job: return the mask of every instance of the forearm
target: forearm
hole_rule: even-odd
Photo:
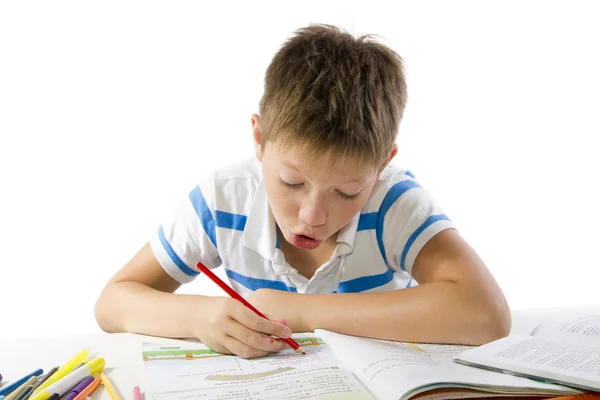
[[[185,295],[159,291],[139,283],[126,281],[107,285],[97,302],[95,308],[95,314],[99,325],[105,332],[125,332],[138,333],[155,336],[168,337],[195,337],[190,321],[194,320],[195,315],[201,315],[203,309],[207,309],[204,305],[210,302],[210,297],[203,296]],[[194,309],[197,313],[189,313]]]
[[[503,298],[494,302],[481,293],[466,290],[455,282],[435,282],[412,288],[390,292],[357,294],[330,294],[297,296],[297,310],[302,310],[299,319],[303,323],[301,329],[309,331],[320,328],[353,335],[400,341],[431,343],[482,344],[506,335],[510,326],[510,313]]]

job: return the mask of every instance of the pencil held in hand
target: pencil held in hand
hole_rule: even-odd
[[[214,282],[218,285],[231,297],[239,301],[259,316],[263,318],[268,320],[268,318],[259,311],[248,302],[241,296],[225,283],[205,266],[199,262],[196,266]],[[297,352],[303,354],[307,354],[298,343],[290,337],[290,338],[282,339]]]

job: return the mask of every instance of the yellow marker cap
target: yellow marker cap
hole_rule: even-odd
[[[39,392],[29,398],[29,399],[34,400],[47,400],[50,396],[50,394],[46,391],[41,391],[43,392]]]
[[[96,375],[100,373],[103,369],[105,365],[105,360],[101,357],[96,357],[85,364],[83,365],[90,369],[91,375]]]
[[[97,375],[102,371],[106,361],[101,357],[96,357],[91,360],[70,374],[56,382],[48,388],[36,393],[29,398],[32,400],[45,400],[49,398],[51,394],[57,391],[60,395],[61,389],[65,389],[70,383],[74,385],[79,381],[87,376],[92,376]]]
[[[44,389],[59,380],[65,376],[70,372],[78,365],[83,362],[87,361],[88,354],[89,354],[88,350],[83,350],[78,353],[72,358],[63,365],[34,391],[36,393]]]

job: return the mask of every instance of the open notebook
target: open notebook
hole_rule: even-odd
[[[600,309],[597,315],[573,316],[554,318],[544,321],[529,335],[513,335],[467,351],[458,356],[456,361],[465,364],[521,376],[526,376],[583,389],[600,392]]]
[[[437,399],[482,397],[504,395],[512,398],[529,395],[557,396],[580,393],[573,389],[458,364],[452,360],[469,346],[431,345],[393,342],[347,336],[323,330],[318,330],[314,333],[293,336],[308,354],[301,355],[290,349],[263,358],[250,360],[216,353],[196,341],[181,341],[174,345],[143,343],[144,392],[147,400],[173,400],[218,399],[226,400],[303,399]]]

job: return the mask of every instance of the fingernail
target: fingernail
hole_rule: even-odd
[[[292,332],[288,327],[284,327],[282,331],[282,336],[283,338],[287,338],[291,336]]]

